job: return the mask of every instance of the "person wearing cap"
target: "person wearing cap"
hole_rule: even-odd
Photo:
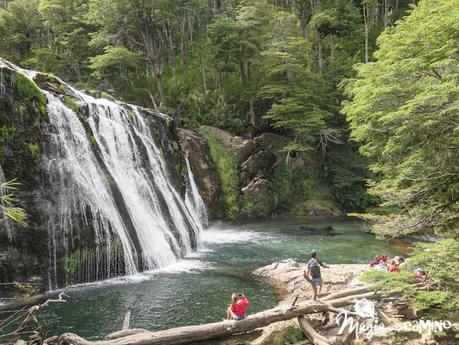
[[[304,273],[304,277],[310,282],[313,288],[314,295],[313,300],[317,300],[318,293],[321,293],[323,282],[321,275],[320,267],[329,268],[329,266],[322,262],[317,256],[317,251],[313,250],[310,255],[311,255],[311,259],[309,261],[307,265],[307,269]]]

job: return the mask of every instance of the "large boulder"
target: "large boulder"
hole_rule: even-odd
[[[313,205],[307,209],[307,214],[308,216],[317,217],[323,217],[334,216],[334,212],[329,208],[320,204],[316,204],[314,205]]]
[[[227,131],[217,128],[209,126],[201,126],[201,129],[205,131],[214,137],[227,149],[236,155],[240,163],[244,162],[256,149],[256,146],[253,140],[249,140],[239,136],[235,136],[235,135]]]
[[[217,199],[221,191],[221,187],[217,169],[210,155],[210,151],[207,142],[193,131],[179,128],[178,133],[180,140],[180,146],[188,159],[202,198],[206,205],[208,206]]]

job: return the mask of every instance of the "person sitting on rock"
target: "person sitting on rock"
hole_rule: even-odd
[[[382,258],[378,255],[376,255],[370,263],[370,267],[372,268],[378,264],[379,264],[380,258]]]
[[[400,272],[400,267],[399,269],[398,265],[395,260],[390,260],[389,262],[389,266],[387,270],[389,272]]]
[[[244,294],[240,293],[239,294],[233,293],[231,297],[232,302],[228,308],[227,311],[227,319],[230,320],[235,320],[239,321],[244,319],[246,316],[246,308],[250,305],[250,301],[248,299]]]
[[[317,300],[318,293],[321,293],[323,282],[321,275],[320,266],[324,268],[329,268],[329,266],[322,262],[317,256],[317,251],[313,250],[310,255],[311,255],[311,259],[309,261],[307,265],[307,269],[304,273],[304,277],[310,282],[313,288],[314,295],[313,300]],[[316,287],[319,286],[319,289]]]

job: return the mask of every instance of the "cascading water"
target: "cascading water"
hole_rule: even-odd
[[[208,218],[207,209],[205,204],[200,194],[193,175],[190,165],[188,157],[185,157],[186,164],[187,168],[187,173],[189,185],[186,192],[185,201],[189,209],[193,209],[196,211],[192,214],[198,216],[198,219],[195,220],[198,225],[199,223],[203,227],[208,225]]]
[[[160,268],[172,263],[196,247],[196,242],[203,225],[202,201],[196,192],[192,174],[183,177],[191,192],[182,196],[172,181],[160,147],[156,143],[150,128],[155,119],[149,117],[139,108],[104,99],[97,99],[76,90],[61,82],[72,92],[85,114],[64,103],[60,97],[46,91],[49,125],[47,142],[42,163],[45,179],[43,193],[46,197],[40,208],[47,222],[49,257],[49,288],[53,289],[70,284],[89,282],[141,271]]]
[[[46,93],[48,100],[48,111],[50,122],[55,132],[50,134],[51,138],[50,146],[53,152],[48,152],[49,157],[45,163],[45,170],[49,173],[51,185],[55,194],[49,203],[45,204],[44,214],[49,215],[48,228],[50,259],[50,270],[49,275],[52,289],[57,286],[57,251],[63,245],[65,252],[69,252],[72,243],[67,242],[73,238],[73,230],[78,235],[79,229],[75,227],[75,216],[85,215],[84,224],[77,224],[81,226],[91,226],[95,239],[95,254],[97,260],[101,250],[101,243],[106,245],[106,255],[105,270],[97,263],[93,275],[88,268],[84,273],[85,267],[73,267],[70,273],[79,273],[79,276],[69,280],[73,282],[82,282],[101,279],[120,274],[112,261],[112,246],[115,239],[121,243],[124,263],[124,273],[131,274],[137,272],[135,252],[124,223],[115,202],[106,177],[94,154],[85,129],[75,113],[50,93]],[[78,251],[70,258],[74,266],[90,261],[88,250]],[[100,269],[102,275],[98,275]]]

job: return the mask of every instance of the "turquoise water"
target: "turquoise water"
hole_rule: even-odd
[[[279,219],[277,220],[230,225],[222,223],[216,223],[203,234],[198,252],[172,266],[162,270],[99,283],[71,288],[67,292],[70,297],[67,303],[51,305],[40,317],[48,319],[53,326],[51,334],[59,334],[65,332],[73,332],[90,339],[96,339],[120,329],[126,310],[131,309],[131,328],[144,328],[150,330],[157,330],[184,325],[212,322],[222,320],[232,292],[243,292],[250,298],[252,305],[249,309],[250,314],[276,305],[276,295],[272,288],[263,283],[254,280],[249,274],[256,268],[283,259],[291,258],[304,262],[308,259],[307,254],[311,249],[316,249],[324,263],[367,263],[375,254],[399,255],[396,249],[384,241],[375,239],[373,235],[361,232],[361,223],[354,221],[331,220],[313,222],[309,220],[293,219]],[[338,234],[334,236],[309,235],[300,229],[301,225],[325,226],[332,224]]]

